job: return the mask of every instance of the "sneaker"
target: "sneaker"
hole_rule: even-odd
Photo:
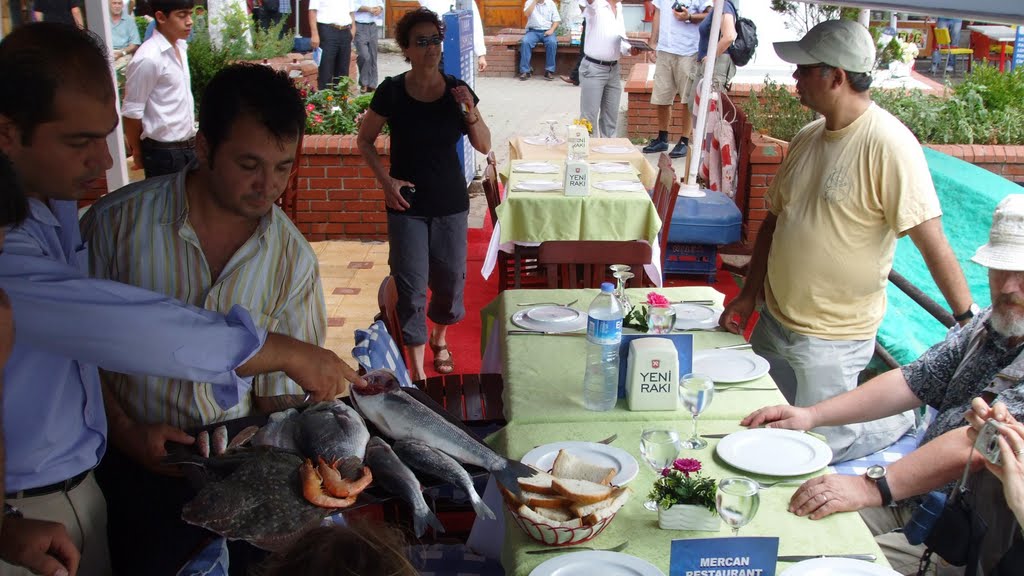
[[[669,154],[670,158],[678,158],[685,157],[688,152],[688,144],[684,142],[680,141],[673,148]]]
[[[642,150],[643,153],[654,153],[663,152],[669,149],[667,141],[661,140],[657,138],[652,138],[648,144]]]
[[[555,76],[553,72],[551,71],[545,71],[544,76],[545,80],[551,81],[554,80]]]
[[[519,78],[521,81],[525,81],[530,79],[531,75],[529,72],[525,72],[520,74]]]
[[[954,68],[953,66],[947,66],[945,70],[947,74],[948,73],[953,73],[955,69]]]

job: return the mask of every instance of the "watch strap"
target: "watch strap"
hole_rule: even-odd
[[[974,309],[973,303],[967,310],[961,313],[954,316],[954,320],[958,322],[962,322],[969,319],[973,318],[975,314]]]
[[[893,503],[893,499],[891,491],[888,485],[886,476],[883,476],[874,480],[880,493],[883,507],[890,507]]]

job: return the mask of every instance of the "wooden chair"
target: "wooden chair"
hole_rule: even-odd
[[[539,248],[539,262],[546,270],[548,281],[548,288],[574,289],[579,288],[599,288],[602,282],[610,281],[610,272],[608,268],[611,264],[625,264],[630,266],[635,277],[632,281],[633,286],[644,286],[644,265],[651,262],[651,245],[643,241],[548,241],[541,244]]]
[[[936,47],[942,57],[940,60],[940,68],[936,70],[940,73],[945,70],[945,65],[949,55],[954,55],[954,75],[956,72],[956,63],[960,56],[965,56],[967,64],[967,72],[971,71],[974,50],[967,48],[962,48],[952,45],[950,34],[948,28],[938,28],[933,26],[933,33]]]
[[[301,136],[296,151],[294,163],[292,167],[284,193],[278,199],[276,203],[294,223],[297,217],[298,175],[302,159],[302,140]]]
[[[662,263],[665,261],[672,217],[678,194],[680,183],[672,166],[670,157],[663,153],[659,156],[658,164],[659,170],[653,193],[652,199],[662,223],[658,236],[658,240],[660,247]]]
[[[408,362],[405,356],[405,345],[397,310],[398,298],[396,283],[393,276],[388,275],[383,280],[378,291],[378,302],[379,312],[376,319],[382,320],[389,334],[395,343],[404,362]]]
[[[545,285],[542,270],[536,261],[537,247],[515,245],[512,255],[502,251],[498,251],[498,260],[496,266],[499,282],[498,291],[503,291],[511,287],[518,289],[524,287],[541,287]],[[496,160],[493,151],[487,154],[487,164],[484,171],[483,186],[490,216],[492,225],[497,224],[497,207],[501,201],[501,195],[497,175]]]

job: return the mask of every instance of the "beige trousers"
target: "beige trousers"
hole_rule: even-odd
[[[893,531],[902,528],[911,517],[912,510],[910,506],[901,505],[894,508],[884,507],[867,508],[860,511],[860,515],[872,533],[893,569],[902,575],[913,576],[917,574],[921,557],[925,550],[925,545],[911,545],[902,532]],[[931,565],[927,573],[930,576],[962,576],[965,568],[952,566],[933,553]]]
[[[109,576],[111,572],[107,536],[106,502],[95,480],[94,476],[91,472],[77,487],[66,493],[61,492],[40,496],[7,500],[11,505],[19,509],[27,518],[57,522],[65,526],[73,542],[81,552],[81,561],[78,572],[78,576]],[[0,561],[0,576],[31,576],[33,572]]]

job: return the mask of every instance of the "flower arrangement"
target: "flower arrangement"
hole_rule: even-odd
[[[702,507],[713,513],[717,513],[716,504],[716,481],[712,478],[706,477],[699,473],[703,467],[698,459],[683,458],[675,460],[671,468],[664,468],[648,496],[648,500],[654,501],[660,509],[665,510],[669,509],[676,504],[686,504]]]
[[[300,94],[304,100],[307,114],[305,134],[331,134],[344,135],[358,132],[360,122],[373,97],[372,93],[357,96],[353,96],[350,91],[351,80],[347,77],[341,77],[337,84],[318,91],[307,83],[299,83]],[[385,124],[384,132],[388,133],[388,126]]]
[[[624,318],[623,322],[624,326],[630,326],[642,332],[647,332],[651,331],[651,326],[649,325],[650,309],[655,308],[671,310],[671,303],[666,297],[655,292],[649,292],[645,301],[642,305],[634,307]]]
[[[584,127],[589,132],[587,133],[593,135],[593,126],[590,121],[585,118],[580,118],[573,120],[573,124]]]
[[[878,59],[881,65],[887,65],[893,62],[899,62],[905,64],[912,64],[919,54],[919,48],[917,44],[912,42],[906,42],[898,37],[892,37],[888,42],[883,45],[879,45]]]

